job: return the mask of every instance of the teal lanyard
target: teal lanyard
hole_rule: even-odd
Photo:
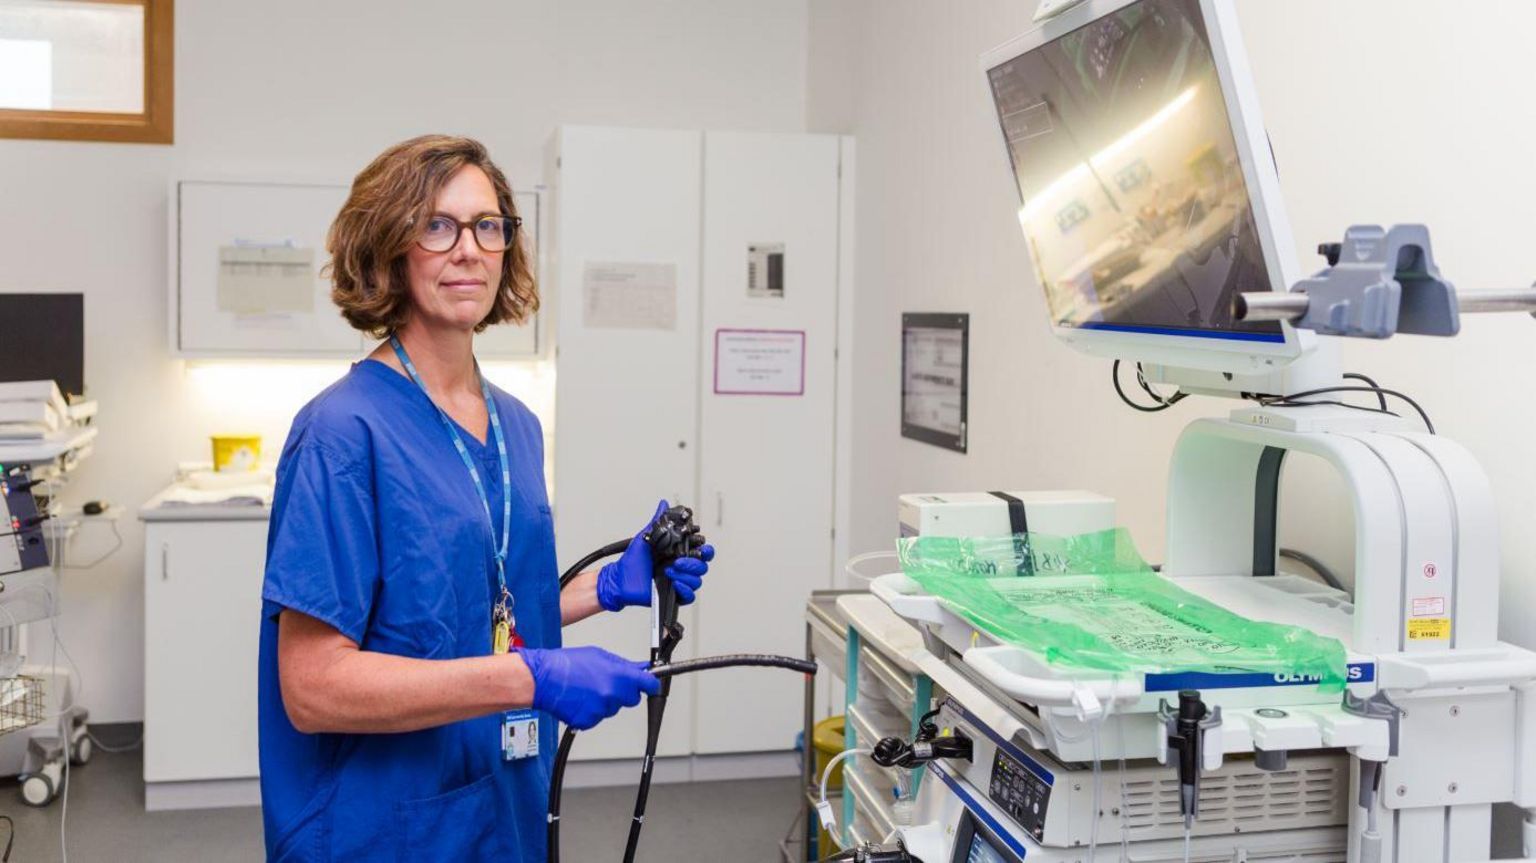
[[[500,541],[495,556],[500,594],[493,609],[493,622],[505,621],[511,626],[511,596],[506,583],[505,572],[511,516],[511,496],[509,463],[505,441],[496,406],[487,382],[475,364],[497,449],[502,479],[503,513]],[[488,495],[479,472],[454,422],[444,410],[433,401],[415,367],[397,336],[391,335],[390,342],[399,360],[409,376],[427,397],[439,416],[467,470],[482,504],[492,536],[492,543],[496,542],[495,530]]]

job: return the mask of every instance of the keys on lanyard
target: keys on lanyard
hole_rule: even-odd
[[[493,653],[500,654],[524,644],[516,629],[512,597],[506,583],[505,571],[511,516],[511,497],[509,460],[498,412],[488,384],[475,364],[497,449],[502,481],[503,500],[502,527],[499,546],[494,550],[499,591],[492,603],[490,639]],[[463,462],[482,504],[493,543],[496,544],[496,533],[488,495],[478,469],[453,421],[443,409],[433,402],[420,376],[397,336],[391,335],[390,343],[397,357],[409,376],[432,404]]]
[[[506,653],[512,648],[525,646],[523,640],[515,628],[515,619],[512,614],[512,597],[503,583],[500,591],[500,595],[492,611],[492,650],[494,654]]]

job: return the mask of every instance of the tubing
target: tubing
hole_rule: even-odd
[[[681,661],[657,666],[649,670],[656,676],[665,679],[685,674],[730,667],[776,667],[812,675],[816,674],[816,665],[813,661],[789,657],[759,654],[736,654]],[[567,726],[558,749],[551,776],[547,822],[547,863],[560,863],[560,811],[565,771],[576,733],[575,729]]]
[[[589,566],[604,558],[621,553],[626,550],[632,539],[623,539],[611,543],[602,547],[582,558],[560,576],[558,587],[562,590],[577,576]]]
[[[811,675],[817,674],[817,667],[815,661],[789,657],[759,654],[734,654],[672,662],[649,669],[651,673],[659,678],[664,678],[701,671],[733,667],[776,667]]]
[[[552,861],[560,861],[560,834],[559,827],[561,796],[565,771],[570,752],[577,732],[573,727],[567,725],[558,748],[552,773],[548,807],[546,834],[547,842],[547,860]]]
[[[830,777],[836,765],[847,759],[862,755],[872,755],[873,749],[854,748],[845,750],[831,758],[823,770],[819,783],[818,806],[818,813],[824,818],[822,826],[826,831],[831,839],[842,849],[841,832],[836,829],[835,817],[831,816],[827,798],[827,789]],[[845,767],[845,783],[847,771]],[[831,823],[826,822],[830,817]]]
[[[682,631],[678,624],[679,600],[674,588],[665,575],[665,567],[675,558],[676,548],[669,549],[675,554],[667,554],[665,549],[657,547],[654,532],[647,534],[647,541],[652,542],[653,566],[653,642],[650,654],[650,667],[671,663],[672,652],[681,641]],[[634,863],[648,802],[648,797],[653,778],[654,762],[671,686],[669,678],[661,681],[659,694],[647,696],[647,737],[631,823],[626,842],[623,863]],[[686,553],[688,539],[684,537],[681,552]],[[691,513],[688,518],[691,527]]]

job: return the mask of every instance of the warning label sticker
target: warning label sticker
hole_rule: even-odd
[[[1442,616],[1445,614],[1445,597],[1425,597],[1423,598],[1416,598],[1412,600],[1412,617]]]
[[[1438,641],[1449,640],[1451,636],[1451,619],[1443,617],[1436,618],[1418,618],[1409,620],[1407,626],[1407,636],[1410,641],[1434,640]]]

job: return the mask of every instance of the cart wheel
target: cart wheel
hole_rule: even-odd
[[[94,753],[94,743],[89,735],[82,732],[75,741],[70,756],[71,765],[83,766],[89,763]]]
[[[51,780],[45,775],[39,773],[28,775],[22,779],[20,788],[23,800],[27,805],[34,807],[43,807],[48,805],[54,797],[54,786]]]

